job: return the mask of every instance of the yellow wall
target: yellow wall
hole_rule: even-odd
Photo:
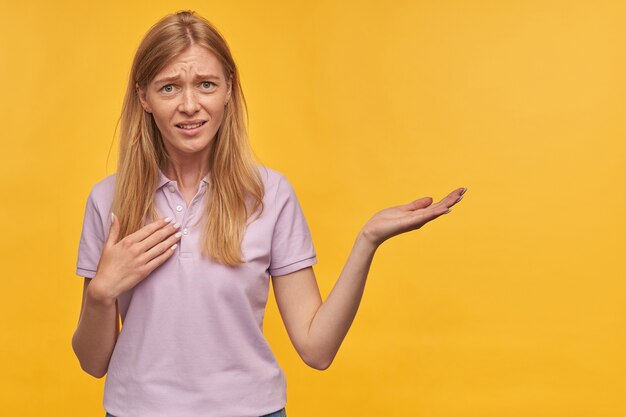
[[[82,280],[74,274],[85,200],[94,183],[115,171],[117,138],[107,161],[134,50],[146,29],[164,15],[182,8],[193,8],[223,31],[239,64],[250,109],[251,140],[260,162],[286,174],[296,189],[311,228],[320,263],[314,268],[324,297],[330,292],[360,227],[378,210],[429,195],[437,200],[456,187],[469,187],[464,200],[449,214],[419,230],[385,242],[376,255],[359,313],[333,365],[323,373],[306,367],[292,348],[271,295],[265,325],[266,334],[287,377],[289,416],[322,416],[626,416],[626,294],[625,267],[619,256],[625,250],[626,108],[626,4],[622,1],[317,1],[313,2],[273,1],[10,2],[2,0],[0,34],[1,107],[2,249],[1,415],[101,416],[103,382],[82,372],[70,346],[79,314]]]

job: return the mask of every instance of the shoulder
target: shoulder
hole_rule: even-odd
[[[270,168],[259,165],[257,165],[263,178],[265,189],[265,200],[278,207],[283,207],[287,205],[295,203],[299,204],[297,195],[295,190],[291,183],[285,174]]]
[[[284,182],[288,183],[286,176],[282,173],[274,169],[261,165],[257,165],[257,168],[263,181],[266,193],[269,193],[275,195],[279,188],[280,183]]]
[[[116,174],[112,174],[102,179],[93,185],[89,195],[89,199],[96,207],[105,209],[109,208],[112,202],[115,189]]]

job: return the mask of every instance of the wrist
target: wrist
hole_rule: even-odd
[[[365,228],[359,232],[357,236],[356,243],[357,245],[362,246],[373,253],[381,245],[378,243],[370,236]]]
[[[110,307],[114,305],[116,301],[117,297],[108,293],[107,291],[102,289],[100,284],[100,280],[96,280],[97,276],[91,279],[91,281],[87,289],[87,296],[90,302],[97,305],[104,307]]]

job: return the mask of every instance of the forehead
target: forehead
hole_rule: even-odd
[[[213,75],[219,76],[220,78],[224,77],[224,68],[217,56],[207,49],[197,45],[193,45],[182,53],[171,60],[154,78],[155,81],[163,77],[186,76],[193,76],[194,74]]]

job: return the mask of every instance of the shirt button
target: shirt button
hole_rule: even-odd
[[[175,192],[175,187],[171,185],[169,185],[168,188],[169,191],[173,193]]]
[[[188,229],[186,228],[183,229],[183,234],[186,235],[188,234]]]
[[[184,209],[183,208],[182,205],[178,205],[176,208],[177,211],[180,212]]]

